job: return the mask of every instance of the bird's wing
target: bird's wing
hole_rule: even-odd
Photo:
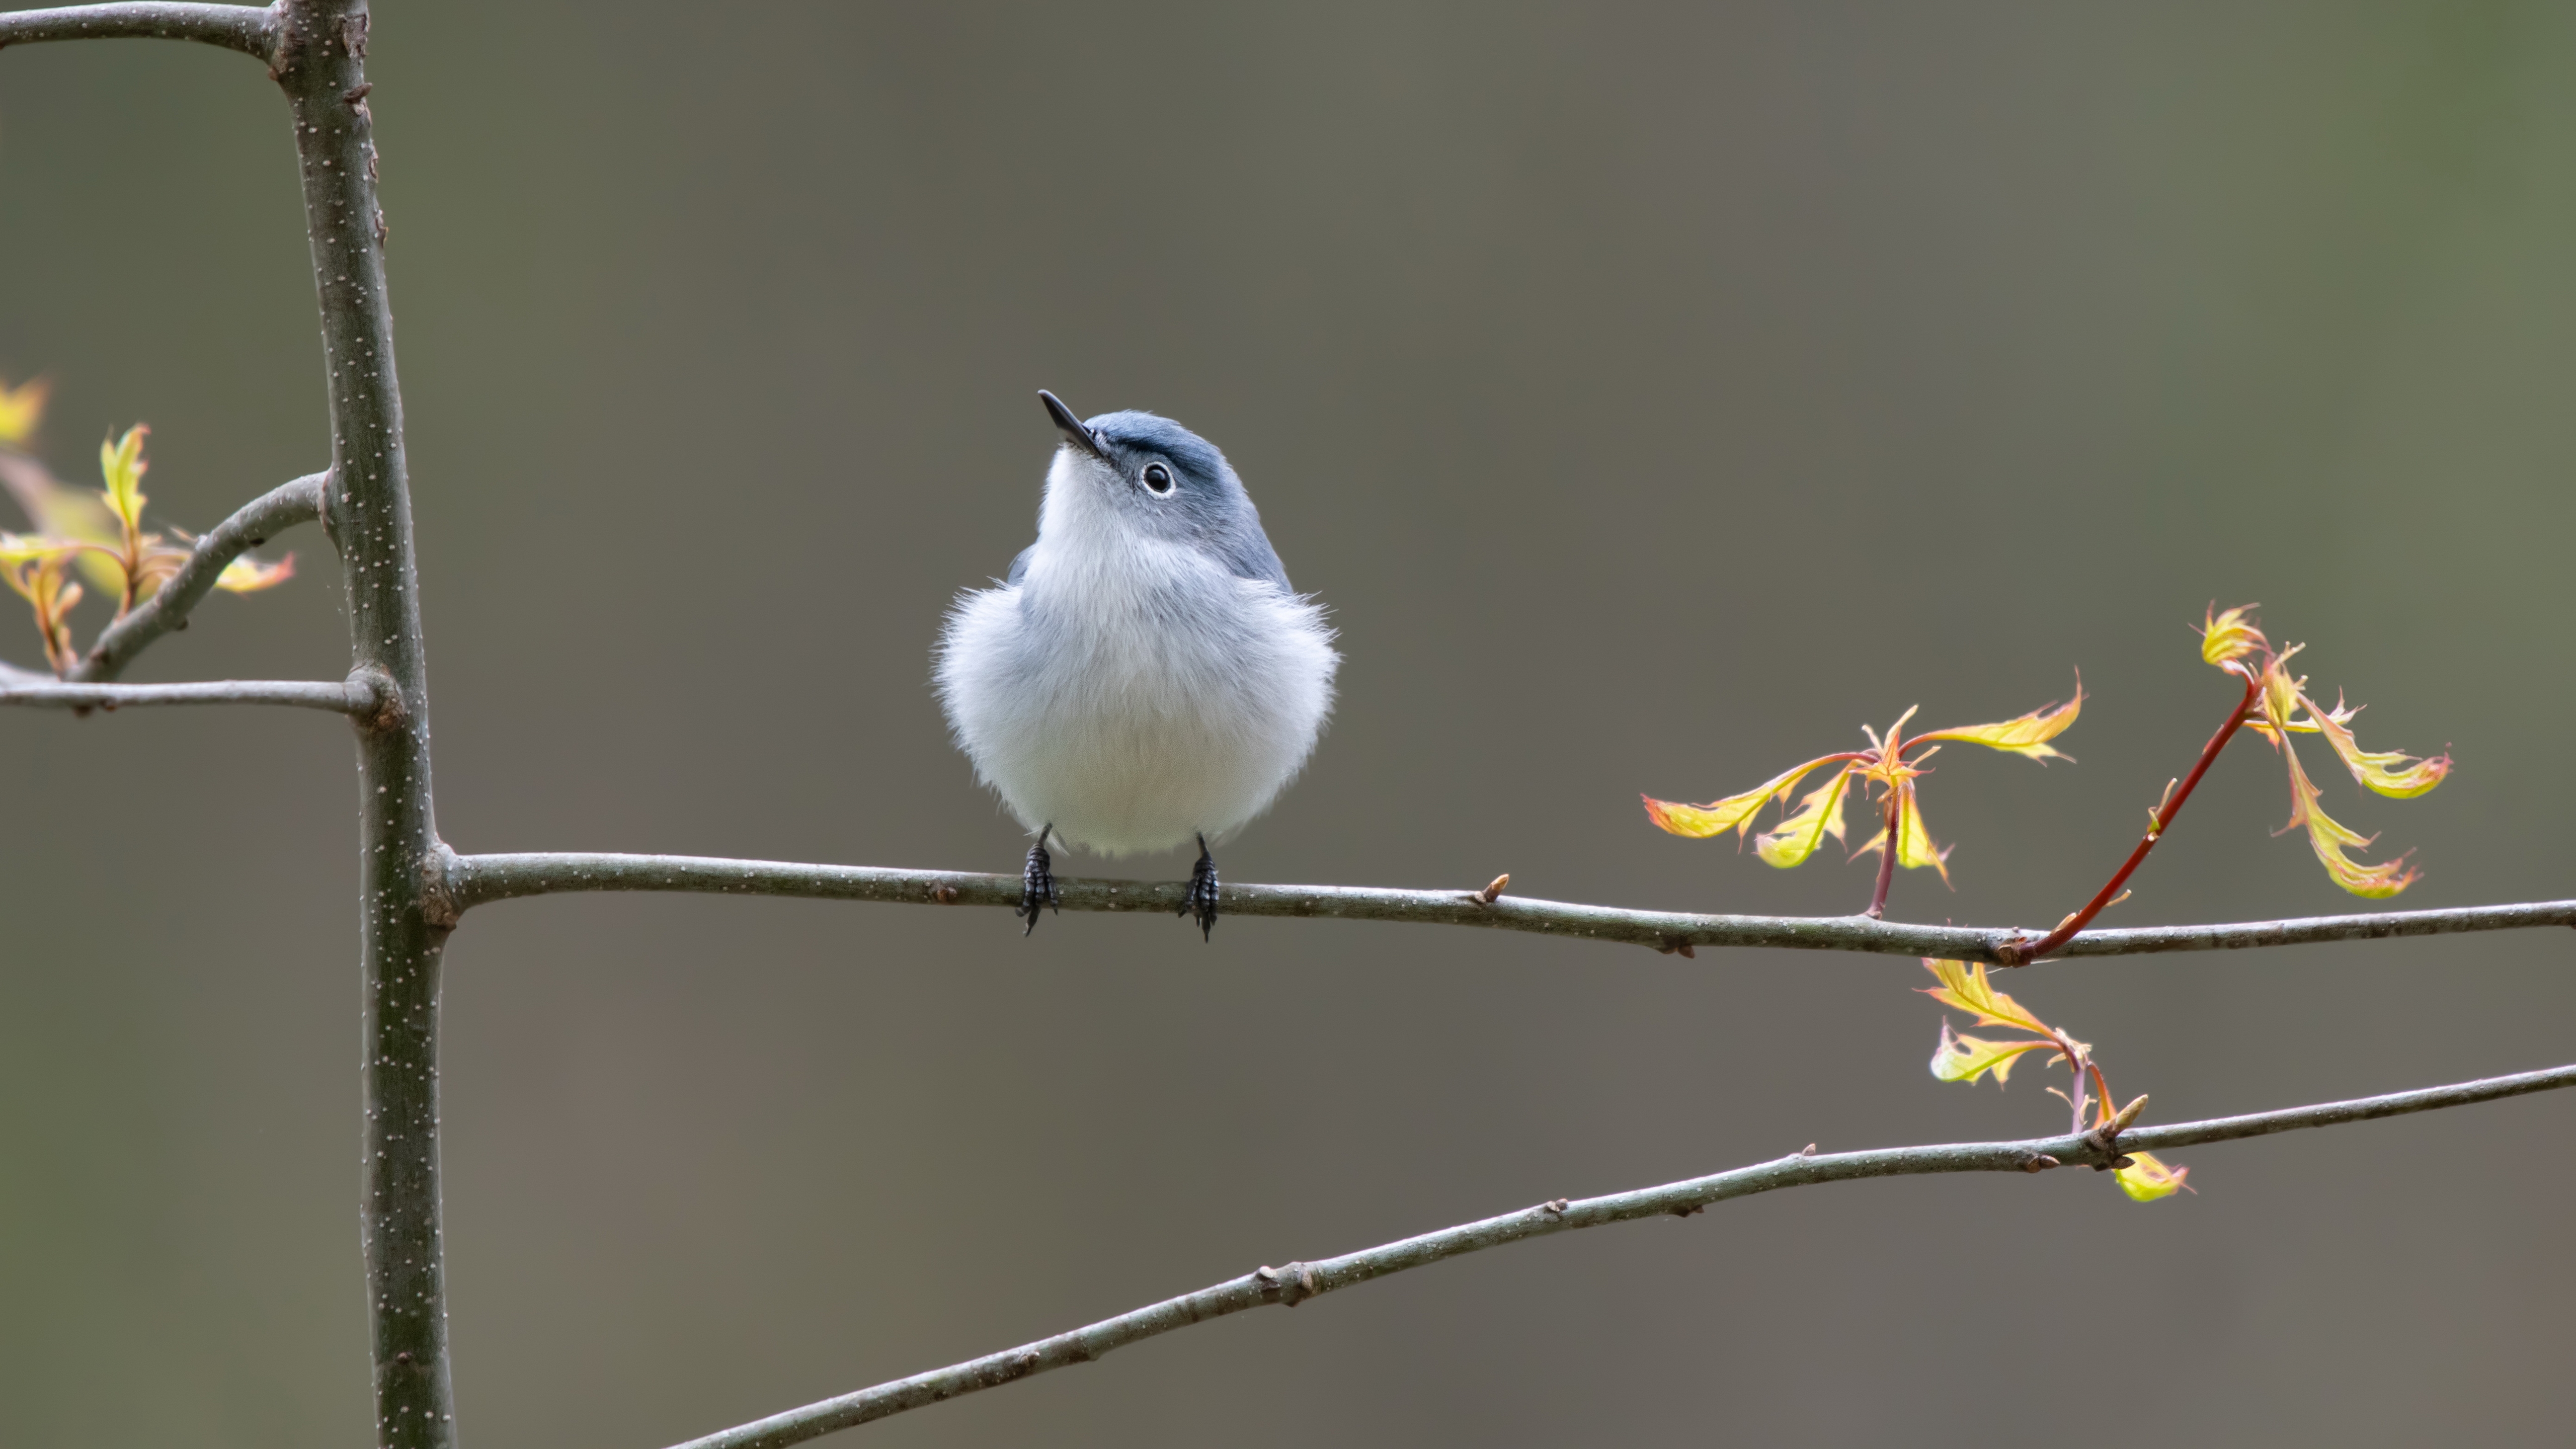
[[[1023,582],[1030,559],[1036,550],[1034,543],[1014,557],[1004,582],[1008,586],[1017,586]]]

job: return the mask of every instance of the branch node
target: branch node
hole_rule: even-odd
[[[1801,1158],[1810,1158],[1816,1155],[1818,1151],[1818,1143],[1810,1142],[1795,1155]]]
[[[1554,1218],[1561,1218],[1569,1205],[1569,1199],[1559,1198],[1542,1203],[1537,1210]]]
[[[932,902],[943,904],[953,904],[961,898],[961,892],[952,884],[938,884],[929,888],[927,895]]]
[[[2024,1172],[2034,1174],[2062,1165],[2059,1159],[2051,1155],[2043,1153],[2033,1153],[2022,1160],[2021,1168]]]
[[[457,859],[453,851],[440,841],[434,851],[424,856],[420,866],[421,877],[420,912],[427,924],[441,931],[453,931],[461,920],[462,908],[456,898],[451,881],[451,870]]]
[[[1262,1265],[1254,1275],[1262,1286],[1262,1295],[1266,1301],[1274,1301],[1291,1308],[1322,1291],[1309,1266],[1301,1262],[1291,1262],[1284,1270]]]
[[[1701,1214],[1705,1211],[1705,1204],[1690,1204],[1666,1209],[1669,1214],[1678,1218],[1685,1218]]]
[[[408,711],[399,686],[388,671],[378,664],[371,663],[358,666],[345,681],[351,698],[354,718],[362,731],[372,734],[385,734],[401,729],[408,720]]]
[[[1481,904],[1491,906],[1501,896],[1510,883],[1511,875],[1507,872],[1497,876],[1480,891],[1470,892],[1470,898]]]

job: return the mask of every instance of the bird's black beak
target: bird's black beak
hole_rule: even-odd
[[[1107,456],[1099,440],[1085,424],[1058,398],[1051,392],[1041,389],[1038,394],[1055,425],[1072,445],[1083,452],[1106,461]]]

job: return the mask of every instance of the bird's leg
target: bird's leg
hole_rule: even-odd
[[[1218,873],[1203,834],[1198,837],[1200,852],[1195,863],[1181,909],[1176,914],[1194,917],[1202,929],[1203,940],[1212,939],[1212,929],[1218,915]]]
[[[1014,913],[1025,920],[1024,938],[1032,932],[1042,905],[1051,910],[1059,908],[1060,900],[1051,870],[1051,857],[1046,848],[1046,841],[1053,828],[1051,822],[1042,829],[1037,842],[1029,852],[1024,867],[1022,900]]]

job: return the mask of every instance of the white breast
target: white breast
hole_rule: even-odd
[[[1021,823],[1033,831],[1050,823],[1068,845],[1109,855],[1154,851],[1231,832],[1261,813],[1305,763],[1329,711],[1337,659],[1321,608],[1268,582],[1242,579],[1188,548],[1108,528],[1084,509],[1059,507],[1060,489],[1052,485],[1040,539],[1020,583],[964,593],[949,617],[937,658],[936,682],[957,742]]]

